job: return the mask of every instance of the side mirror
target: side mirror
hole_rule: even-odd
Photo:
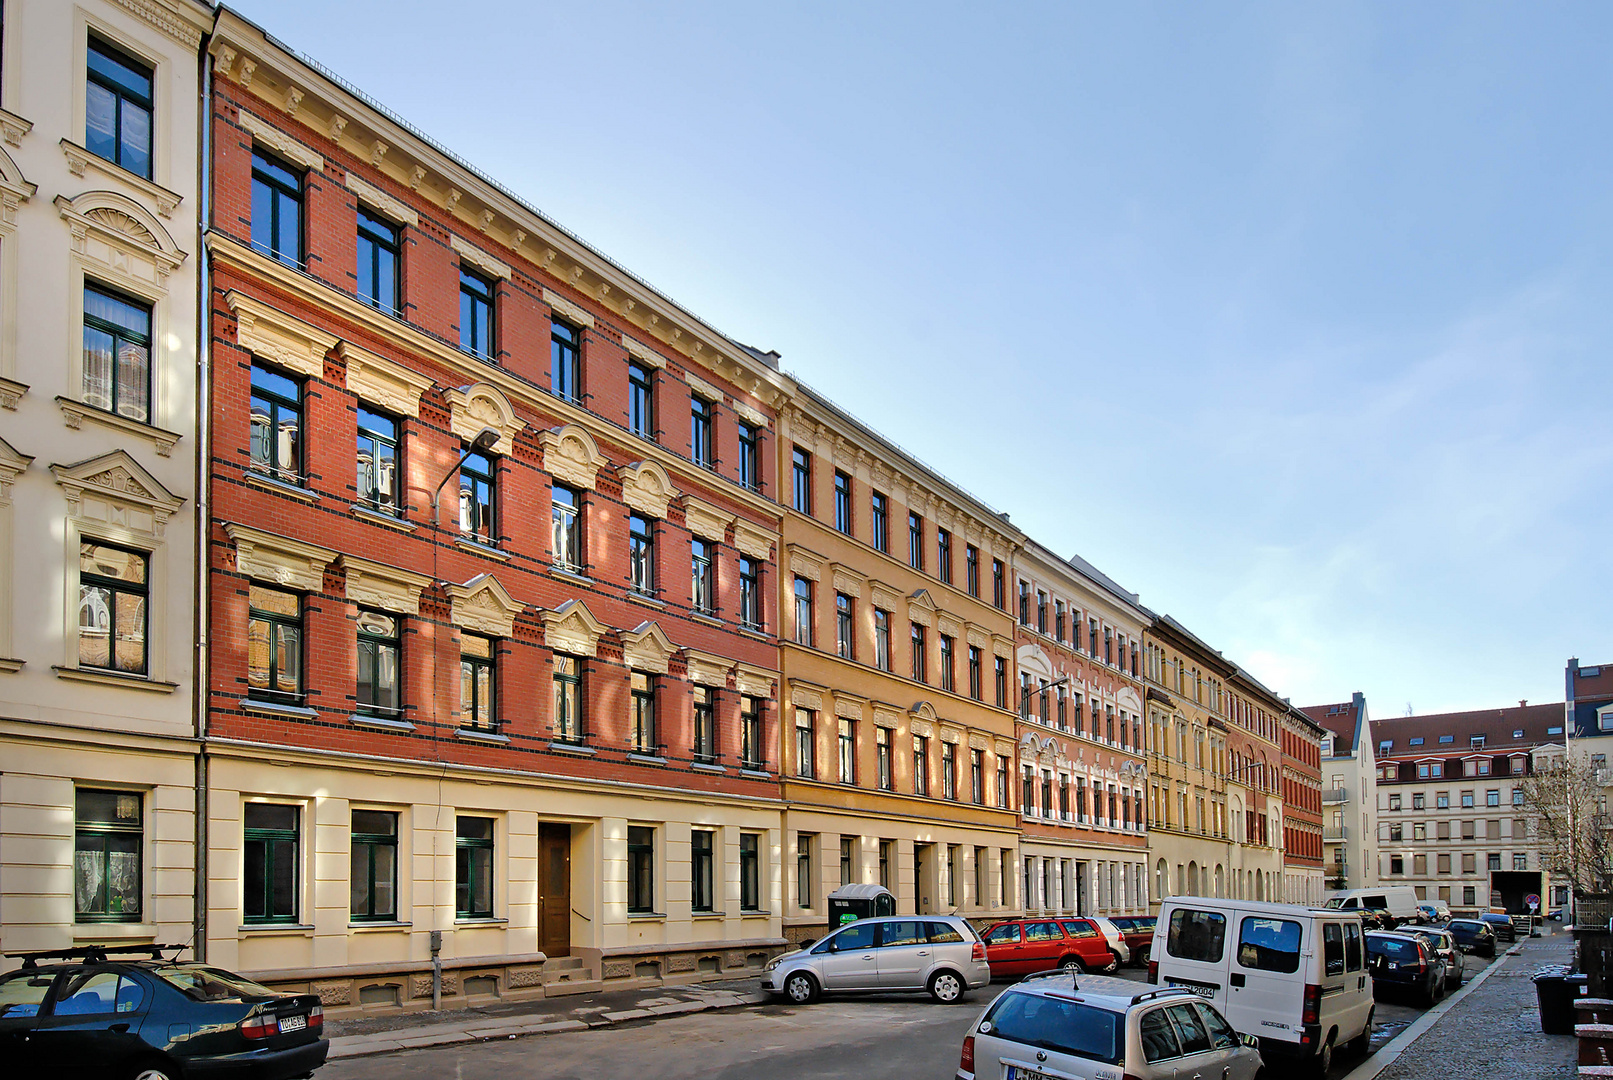
[[[1240,1033],[1239,1038],[1243,1046],[1259,1050],[1259,1041],[1257,1037],[1251,1034],[1245,1033]]]
[[[798,948],[803,951],[811,948],[815,943],[817,939],[804,939],[798,944]]]

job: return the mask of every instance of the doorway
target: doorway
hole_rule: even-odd
[[[541,824],[539,840],[539,885],[540,889],[539,912],[539,948],[549,957],[569,956],[571,827],[563,824]]]
[[[934,844],[916,843],[914,847],[914,868],[916,900],[916,914],[927,914],[935,912],[935,900],[937,892],[937,883],[934,876],[935,872]]]

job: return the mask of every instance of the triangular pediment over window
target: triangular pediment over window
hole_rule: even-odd
[[[186,501],[169,491],[124,450],[116,451],[71,465],[52,465],[51,469],[67,498],[70,516],[100,521],[157,537],[162,535],[168,518]]]

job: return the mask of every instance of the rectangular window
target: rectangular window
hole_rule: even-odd
[[[856,784],[856,747],[854,722],[843,718],[838,721],[838,757],[839,781],[844,784]]]
[[[891,616],[889,612],[876,608],[874,612],[875,640],[875,663],[877,668],[887,672],[891,670]]]
[[[970,767],[971,799],[977,805],[984,805],[985,800],[984,785],[985,784],[983,751],[976,749],[970,749]]]
[[[1501,805],[1499,788],[1486,791],[1486,806],[1493,807],[1498,807]]]
[[[1472,886],[1463,886],[1463,904],[1470,907],[1476,903],[1476,887]]]
[[[888,889],[891,887],[891,876],[890,872],[893,855],[892,851],[893,842],[889,840],[880,840],[878,847],[878,879],[881,886]]]
[[[713,614],[715,610],[714,570],[710,549],[706,541],[696,538],[691,538],[691,603],[694,610],[706,614]]]
[[[301,174],[273,157],[255,149],[253,154],[251,183],[252,203],[252,246],[287,265],[301,266],[303,258],[300,222],[302,205]]]
[[[631,514],[630,519],[629,554],[630,558],[630,585],[634,592],[647,596],[653,596],[655,589],[655,543],[654,528],[650,519],[638,514]]]
[[[142,675],[148,671],[147,642],[149,623],[149,564],[145,554],[87,540],[80,540],[78,647],[79,666]]]
[[[83,293],[82,353],[82,400],[86,405],[144,424],[151,422],[151,306],[87,283]]]
[[[713,872],[714,868],[714,832],[707,830],[697,829],[691,831],[691,909],[696,912],[712,912],[714,908]]]
[[[628,826],[628,910],[630,914],[641,913],[650,913],[654,911],[655,847],[655,829],[644,826]]]
[[[557,653],[554,657],[554,699],[553,728],[555,741],[580,744],[586,737],[586,718],[583,693],[582,660],[573,656]]]
[[[1063,641],[1065,637],[1066,617],[1066,611],[1064,601],[1055,598],[1054,605],[1055,616],[1054,623],[1054,636],[1056,640]]]
[[[967,649],[968,677],[968,692],[970,697],[975,700],[983,700],[982,652],[980,647],[969,645]]]
[[[247,923],[296,922],[298,915],[299,810],[296,806],[250,802],[243,810],[243,921]]]
[[[929,775],[928,738],[919,736],[913,736],[913,777],[915,794],[928,796],[929,792]]]
[[[810,647],[813,643],[813,621],[812,582],[806,578],[798,576],[794,578],[794,639],[799,644]]]
[[[854,839],[849,837],[841,837],[839,842],[840,854],[840,882],[842,886],[851,884],[853,880],[854,864]]]
[[[851,597],[846,594],[836,592],[836,641],[837,655],[843,659],[851,660],[855,658],[854,603]]]
[[[852,531],[852,479],[845,473],[836,469],[834,476],[834,524],[836,529],[846,535],[850,535]]]
[[[691,395],[691,444],[690,457],[693,464],[712,469],[716,463],[713,451],[713,407],[711,403],[698,396]]]
[[[755,833],[742,833],[739,838],[740,882],[740,906],[742,911],[760,911],[760,835]]]
[[[1029,766],[1023,766],[1022,771],[1022,779],[1021,788],[1022,800],[1021,807],[1023,812],[1028,815],[1035,815],[1035,777],[1034,770]]]
[[[957,800],[957,780],[956,747],[954,743],[944,742],[941,749],[941,765],[942,797],[951,800]]]
[[[1475,796],[1473,791],[1463,791],[1460,796],[1461,802],[1461,807],[1466,808],[1473,808],[1475,804]]]
[[[1018,613],[1019,623],[1023,626],[1030,626],[1030,587],[1028,582],[1021,580],[1018,586]]]
[[[911,626],[911,660],[912,678],[916,681],[927,682],[927,674],[926,665],[927,657],[926,628],[920,624],[914,622]]]
[[[878,787],[882,790],[893,790],[893,781],[890,736],[889,728],[876,727],[876,766]]]
[[[716,731],[716,691],[707,686],[697,685],[693,688],[694,758],[697,762],[714,763],[717,756]]]
[[[996,803],[999,808],[1005,809],[1009,808],[1009,760],[1008,756],[998,755],[997,760],[996,783]]]
[[[800,833],[797,842],[797,905],[804,909],[810,909],[812,905],[812,834]]]
[[[629,390],[628,427],[633,434],[652,441],[655,436],[653,400],[653,376],[651,368],[638,362],[630,362],[628,366]]]
[[[94,37],[88,40],[86,84],[86,150],[148,180],[152,178],[153,132],[153,72],[150,67]]]
[[[78,789],[75,794],[75,833],[74,878],[75,922],[140,922],[142,913],[143,799],[139,793]]]
[[[794,709],[796,726],[796,775],[807,778],[815,778],[816,773],[814,760],[815,738],[815,713],[811,710],[798,707]]]
[[[576,572],[582,570],[582,533],[580,512],[582,503],[580,492],[556,483],[552,488],[552,523],[553,539],[552,558],[555,566]]]
[[[580,359],[581,333],[577,328],[559,320],[551,320],[551,390],[557,397],[580,404],[581,396]]]
[[[251,371],[250,420],[251,426],[250,447],[251,467],[288,483],[300,484],[301,444],[300,383],[274,370],[254,363]]]
[[[360,206],[357,212],[356,262],[357,294],[362,301],[380,310],[394,314],[400,310],[399,294],[400,230],[389,222],[370,213]]]
[[[1061,681],[1058,685],[1056,694],[1057,726],[1060,731],[1068,730],[1068,697],[1065,683]]]
[[[1048,632],[1048,598],[1045,592],[1037,590],[1037,630],[1044,635]]]
[[[966,590],[972,597],[980,598],[980,564],[978,547],[971,544],[966,544],[965,552],[966,568]]]
[[[801,513],[810,515],[812,511],[811,484],[812,479],[811,454],[799,447],[794,447],[792,451],[792,486],[793,508]]]
[[[299,597],[294,594],[253,584],[249,588],[248,661],[248,696],[255,699],[293,703],[300,702],[302,694],[301,634],[302,626]]]
[[[908,515],[909,547],[909,562],[912,567],[922,571],[924,567],[924,540],[923,517],[911,511]]]
[[[1098,649],[1098,621],[1094,619],[1089,619],[1088,627],[1089,631],[1088,648],[1089,655],[1096,657]],[[1184,669],[1179,662],[1177,668],[1177,687],[1178,693],[1183,693],[1183,675]]]
[[[1019,710],[1021,718],[1028,720],[1030,716],[1032,694],[1031,685],[1031,675],[1027,672],[1022,672],[1019,695]]]
[[[762,769],[766,763],[763,751],[761,699],[750,695],[743,695],[740,700],[741,708],[740,718],[741,726],[741,766],[753,769]]]
[[[351,810],[350,897],[350,915],[353,921],[388,921],[397,918],[396,900],[398,841],[398,815],[393,811]]]
[[[951,535],[948,530],[938,527],[936,531],[937,539],[937,565],[936,569],[939,580],[947,584],[953,584],[952,548]]]
[[[871,541],[874,547],[883,552],[889,552],[888,520],[888,500],[886,495],[874,490],[871,494]]]
[[[1005,571],[1004,563],[1000,560],[992,559],[993,596],[993,604],[1000,610],[1006,610]]]
[[[1523,871],[1527,870],[1527,853],[1521,852],[1513,853],[1513,869],[1517,871]]]
[[[633,670],[630,675],[632,749],[639,754],[658,755],[660,751],[656,720],[656,699],[657,681],[655,676]]]
[[[468,728],[486,731],[495,731],[497,727],[495,653],[493,639],[462,631],[461,637],[461,724]]]
[[[496,466],[494,457],[480,453],[470,453],[465,456],[460,466],[460,530],[463,535],[479,543],[491,545],[496,542],[495,519]]]
[[[757,561],[742,556],[739,560],[740,607],[739,614],[741,625],[759,632],[762,628],[759,581],[759,565]]]
[[[741,421],[736,423],[739,453],[738,470],[738,479],[741,485],[752,491],[759,491],[760,481],[758,443],[759,438],[758,429],[750,423]]]
[[[462,919],[491,918],[493,914],[493,874],[494,822],[492,818],[459,816],[456,821],[456,917]]]
[[[398,488],[400,476],[399,459],[400,438],[399,423],[393,419],[360,406],[357,410],[357,447],[356,466],[357,492],[360,502],[384,514],[401,517]]]
[[[396,615],[360,609],[357,614],[357,711],[362,714],[395,719],[402,713],[400,667],[400,621]]]
[[[954,638],[945,634],[939,634],[940,662],[940,684],[942,689],[949,692],[955,692],[955,647]]]
[[[1502,858],[1501,853],[1495,852],[1487,854],[1487,870],[1494,871],[1498,871],[1502,869]]]
[[[1007,666],[1005,658],[999,656],[994,658],[995,662],[994,669],[995,697],[997,708],[1008,708],[1008,681]]]

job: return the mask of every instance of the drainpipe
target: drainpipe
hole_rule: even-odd
[[[431,930],[429,936],[431,960],[432,964],[432,993],[433,1011],[440,1011],[441,1005],[442,973],[442,965],[440,955],[442,944],[442,930]]]
[[[207,573],[210,502],[208,482],[210,374],[210,268],[208,254],[202,240],[210,212],[211,144],[209,121],[213,60],[204,37],[200,47],[200,93],[198,107],[200,149],[197,176],[198,201],[196,239],[198,274],[196,325],[196,355],[195,478],[193,578],[195,652],[193,667],[193,707],[197,745],[195,763],[195,849],[194,866],[195,882],[193,956],[199,963],[206,960],[208,929],[208,762],[206,753],[208,688],[210,679]]]

